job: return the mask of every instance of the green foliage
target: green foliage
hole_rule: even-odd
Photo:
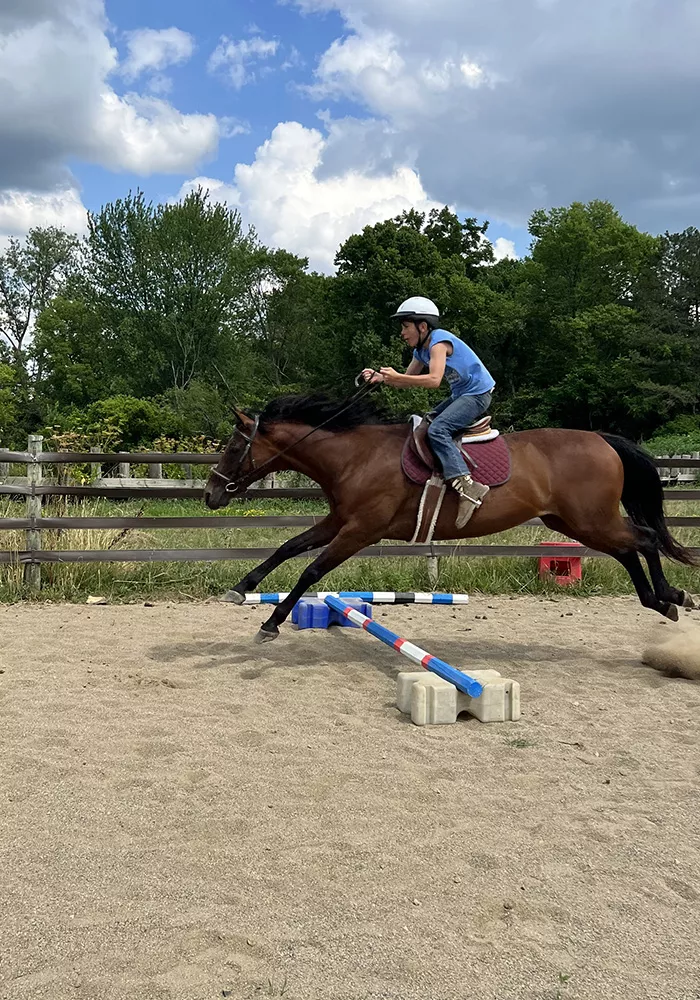
[[[354,391],[353,378],[365,366],[404,368],[411,356],[390,316],[404,297],[423,293],[440,304],[442,323],[475,349],[497,380],[492,412],[502,427],[568,426],[619,432],[638,440],[696,433],[700,384],[700,230],[655,238],[626,223],[608,202],[596,201],[535,212],[530,220],[531,254],[523,260],[494,262],[486,223],[461,219],[446,207],[426,214],[412,210],[351,235],[338,250],[336,276],[309,273],[306,260],[262,245],[253,231],[244,231],[239,213],[195,190],[178,204],[150,205],[138,191],[93,213],[81,253],[76,240],[54,229],[33,230],[23,245],[14,241],[0,261],[0,363],[10,367],[0,378],[0,425],[6,445],[44,424],[60,434],[93,435],[119,449],[149,444],[156,438],[224,440],[230,433],[233,405],[259,409],[274,395],[322,390],[340,396]],[[375,395],[384,411],[398,418],[410,412],[424,412],[445,396],[445,386],[436,391],[383,389]]]
[[[143,444],[147,444],[160,435],[169,433],[172,428],[172,414],[152,401],[119,394],[93,403],[83,411],[76,408],[62,414],[58,414],[50,429],[54,434],[67,431],[82,435],[87,441],[103,443],[120,450],[136,449]]]
[[[224,391],[202,380],[195,380],[185,389],[171,389],[156,400],[162,409],[164,422],[171,436],[180,439],[193,435],[200,435],[211,440],[227,439],[233,430],[232,404],[226,400]]]
[[[666,233],[661,242],[661,272],[672,307],[681,322],[696,328],[700,325],[700,231],[694,226],[678,234]]]
[[[659,430],[658,435],[671,435],[686,436],[700,433],[700,415],[696,414],[682,414],[667,423]]]
[[[117,371],[111,371],[101,318],[95,306],[84,298],[68,298],[58,295],[37,319],[33,350],[36,366],[35,395],[48,407],[66,408],[83,407],[101,396],[108,385],[119,392],[123,380]]]
[[[73,236],[55,227],[37,228],[30,229],[24,243],[11,238],[7,249],[0,257],[0,335],[19,371],[27,375],[27,347],[35,319],[78,269],[78,240]]]
[[[625,223],[609,202],[594,201],[587,204],[575,203],[570,207],[536,211],[531,217],[529,229],[534,239],[531,257],[533,276],[538,279],[536,293],[547,310],[552,315],[574,316],[580,311],[603,305],[629,302],[637,278],[648,260],[658,252],[658,240]]]
[[[646,449],[656,456],[685,455],[700,451],[700,428],[688,433],[669,433],[664,429],[644,444]]]
[[[440,211],[434,210],[427,216],[414,210],[365,229],[361,233],[351,236],[340,248],[336,257],[338,273],[330,288],[330,310],[335,319],[334,334],[342,370],[353,374],[367,366],[391,365],[399,369],[410,361],[410,355],[399,336],[398,324],[389,318],[403,299],[413,295],[425,295],[440,304],[443,326],[468,339],[475,349],[482,351],[486,363],[497,360],[496,340],[513,336],[518,323],[518,308],[510,310],[498,291],[482,283],[481,272],[494,259],[491,245],[483,239],[487,226],[478,226],[473,218],[463,222],[446,208]],[[386,392],[387,406],[392,412],[426,409],[444,395],[444,391],[429,395],[425,391]],[[494,315],[506,317],[504,325],[495,330],[490,317]]]
[[[8,435],[12,435],[17,419],[17,394],[16,390],[17,374],[13,366],[0,362],[0,441],[6,442]]]
[[[230,349],[229,341],[235,333],[238,320],[245,319],[245,308],[238,306],[250,287],[245,273],[257,245],[253,234],[244,235],[238,213],[224,205],[210,204],[206,194],[197,189],[180,203],[154,206],[146,202],[141,192],[116,201],[89,218],[89,276],[96,305],[105,327],[105,345],[115,367],[119,366],[135,395],[149,395],[172,388],[186,388],[194,378],[214,373],[216,364]]]

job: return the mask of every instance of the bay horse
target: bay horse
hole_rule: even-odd
[[[258,642],[273,640],[298,599],[329,572],[362,549],[383,539],[410,540],[413,535],[422,488],[409,481],[401,471],[401,452],[411,430],[409,422],[393,423],[381,419],[367,399],[350,404],[315,396],[283,396],[270,401],[258,416],[235,409],[236,427],[207,482],[204,497],[209,509],[219,509],[271,471],[295,470],[318,482],[328,501],[329,513],[317,524],[281,545],[275,553],[246,575],[224,598],[237,604],[282,562],[303,553],[325,547],[301,574],[291,593],[274,608],[257,635]],[[461,532],[455,528],[459,497],[448,489],[435,529],[435,540],[478,537],[515,527],[538,516],[547,527],[617,559],[628,572],[643,606],[677,622],[679,606],[693,607],[690,595],[671,586],[663,573],[661,555],[688,565],[698,565],[691,552],[671,537],[664,515],[662,485],[654,462],[641,448],[625,438],[591,431],[545,428],[504,434],[511,459],[511,476],[505,484],[492,488]],[[647,562],[651,584],[640,560],[641,554]],[[620,503],[624,506],[629,518],[621,516]]]

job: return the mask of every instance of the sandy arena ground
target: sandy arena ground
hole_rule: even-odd
[[[457,666],[491,666],[521,682],[522,722],[489,726],[464,717],[455,726],[416,728],[394,708],[394,677],[408,662],[360,631],[298,632],[287,625],[278,641],[259,647],[252,639],[267,610],[218,604],[96,607],[18,606],[0,608],[3,642],[0,658],[0,917],[0,997],[4,1000],[204,1000],[285,996],[290,1000],[691,1000],[700,999],[700,685],[661,676],[639,663],[643,647],[677,627],[700,631],[700,612],[668,625],[630,599],[478,598],[465,608],[376,607],[374,617]]]

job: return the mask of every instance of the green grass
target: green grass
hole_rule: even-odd
[[[198,600],[225,592],[256,564],[252,561],[222,562],[80,564],[42,566],[42,592],[32,599],[83,602],[89,594],[102,595],[115,602],[149,599]],[[44,549],[165,548],[276,547],[296,532],[293,528],[255,528],[253,519],[248,527],[232,529],[130,529],[121,540],[119,529],[46,531],[41,534]],[[198,500],[172,500],[126,501],[93,500],[76,502],[63,498],[44,507],[45,516],[208,516],[214,526],[217,516],[268,514],[322,514],[326,509],[323,502],[278,500],[241,501],[220,512],[211,512]],[[439,591],[493,594],[563,594],[561,587],[539,579],[536,558],[460,557],[440,559]],[[425,558],[392,558],[349,561],[322,579],[322,589],[431,590]],[[626,572],[611,559],[584,559],[582,585],[565,592],[582,596],[630,594],[634,592]],[[479,539],[479,544],[530,544],[563,537],[546,529],[524,527]],[[259,588],[269,591],[290,590],[309,559],[297,559],[280,566]],[[0,601],[7,602],[30,597],[22,583],[22,568],[0,566]],[[696,594],[700,589],[700,570],[669,564],[666,572],[673,583]],[[26,548],[24,531],[6,531],[0,548],[14,550]],[[667,514],[700,514],[700,503],[668,503]],[[24,517],[24,504],[8,501],[0,504],[0,517]],[[678,539],[690,545],[700,545],[700,533],[694,529],[676,529]]]

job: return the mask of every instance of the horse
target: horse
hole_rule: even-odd
[[[404,476],[400,459],[412,426],[383,418],[366,398],[350,404],[315,395],[276,397],[257,415],[234,409],[235,428],[207,482],[203,498],[210,509],[220,509],[270,471],[294,470],[316,481],[328,500],[329,512],[319,523],[282,544],[275,553],[247,574],[223,599],[238,604],[286,559],[324,547],[304,570],[289,594],[274,609],[256,636],[258,642],[272,641],[299,598],[329,572],[360,551],[382,539],[410,540],[414,533],[422,489]],[[471,538],[501,532],[538,516],[547,527],[615,558],[628,571],[642,606],[677,622],[679,606],[694,607],[691,595],[670,585],[663,572],[661,555],[690,566],[698,565],[692,553],[671,536],[664,516],[662,483],[652,458],[633,442],[617,435],[572,429],[543,428],[503,434],[511,459],[511,476],[505,484],[492,488],[461,531],[455,528],[459,496],[448,489],[433,532],[436,540]],[[651,583],[639,558],[646,559]],[[621,516],[621,502],[629,517]]]

